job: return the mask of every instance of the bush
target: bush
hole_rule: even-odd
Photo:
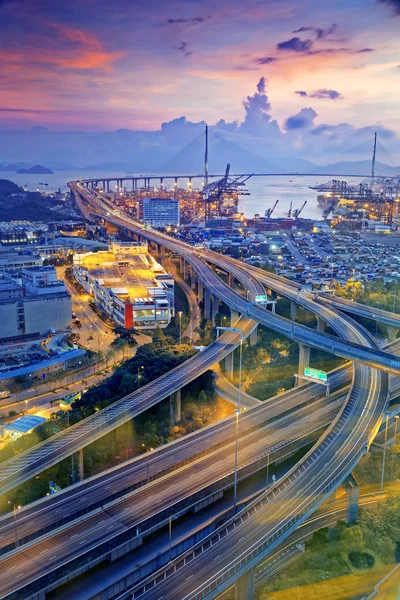
[[[355,568],[361,569],[372,568],[375,563],[375,559],[370,553],[364,552],[355,551],[348,553],[348,557],[350,561]]]

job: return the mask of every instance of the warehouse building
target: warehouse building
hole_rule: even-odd
[[[127,243],[113,242],[107,251],[74,255],[74,276],[77,281],[93,298],[100,309],[118,324],[126,328],[153,329],[158,325],[165,327],[174,315],[174,280],[153,257],[149,255],[147,243],[125,242]]]

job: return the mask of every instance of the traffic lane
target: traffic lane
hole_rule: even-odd
[[[111,431],[159,402],[194,379],[234,349],[239,344],[239,334],[235,332],[226,332],[210,345],[206,351],[199,353],[181,365],[141,389],[130,394],[97,413],[37,446],[7,461],[0,466],[0,488],[3,493],[27,479],[28,462],[31,468],[30,475],[34,475],[55,462],[54,450],[59,460],[68,456],[73,452],[87,445],[99,436]],[[252,330],[254,325],[250,319],[243,319],[243,332],[246,337]],[[20,469],[19,465],[23,465],[24,471]]]
[[[22,513],[18,513],[18,524],[19,540],[43,528],[59,521],[61,516],[64,521],[84,507],[99,501],[101,497],[108,498],[113,494],[136,482],[147,480],[147,472],[150,476],[172,467],[177,463],[204,451],[206,448],[234,437],[236,426],[236,417],[232,418],[216,431],[212,430],[199,437],[194,437],[191,442],[183,437],[181,445],[176,443],[169,449],[162,449],[136,459],[133,464],[120,468],[118,473],[111,472],[88,482],[80,484],[79,488],[65,491],[61,496],[52,496],[38,504],[26,509]],[[271,419],[274,415],[274,406],[267,403],[254,417],[246,411],[242,413],[239,423],[239,432],[244,432],[240,435],[247,435],[246,431],[257,425],[261,424],[263,419]],[[14,543],[15,535],[13,513],[1,519],[0,536],[1,547]],[[268,431],[272,431],[282,423],[291,422],[291,418],[300,418],[303,413],[301,409],[295,413],[298,417],[284,417],[268,425]],[[342,398],[342,391],[315,404],[315,408],[321,405],[330,404],[338,398]],[[275,414],[280,412],[279,403],[276,399],[275,404]],[[305,408],[307,413],[312,409]],[[287,405],[283,410],[289,410]]]
[[[0,562],[2,572],[11,574],[2,577],[2,585],[7,593],[15,590],[15,580],[17,575],[19,585],[24,585],[63,564],[67,561],[129,528],[137,525],[143,520],[167,507],[176,503],[185,496],[190,496],[218,478],[234,472],[234,452],[235,444],[231,443],[222,455],[218,452],[201,462],[206,462],[207,468],[201,470],[203,480],[199,482],[198,465],[194,463],[175,472],[132,493],[130,497],[101,513],[48,538],[23,551],[23,560],[19,559],[20,552]],[[249,461],[253,461],[257,452],[265,453],[265,438],[267,434],[271,445],[270,450],[282,441],[282,432],[278,426],[273,433],[268,428],[240,441],[240,467],[244,466]],[[301,437],[309,434],[309,427],[316,428],[315,418],[319,419],[318,427],[325,426],[338,407],[322,407],[312,415],[310,410],[302,422],[292,416],[287,420],[287,430],[294,437],[296,430]],[[46,563],[37,563],[36,558],[48,552],[52,555]],[[20,573],[14,573],[17,563]],[[106,514],[112,521],[105,519]]]

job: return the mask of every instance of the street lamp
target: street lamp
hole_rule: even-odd
[[[143,443],[142,445],[145,449],[146,447],[146,461],[147,479],[147,484],[149,481],[149,452],[153,450],[153,448],[152,447],[148,447],[147,445]]]
[[[141,378],[140,371],[144,369],[144,366],[140,366],[141,367],[138,367],[137,381],[138,385],[138,390],[140,387],[140,380]]]
[[[381,493],[383,491],[384,481],[385,459],[386,459],[386,449],[388,430],[388,415],[386,412],[385,436],[384,439],[383,460],[382,458],[382,469],[381,476],[380,489]]]
[[[25,412],[28,413],[28,404],[29,400],[27,399],[26,398],[25,403],[26,407]]]
[[[391,470],[391,479],[393,482],[394,476],[394,458],[395,454],[394,449],[396,443],[397,429],[398,421],[400,417],[397,415],[395,415],[395,429],[393,443],[392,459]]]
[[[181,344],[182,325],[182,311],[180,311],[178,312],[179,318],[179,344]]]
[[[9,502],[7,503],[13,506],[14,519],[15,539],[15,543],[17,549],[19,546],[17,530],[17,510],[21,509],[21,506],[15,504],[11,501],[7,501]]]

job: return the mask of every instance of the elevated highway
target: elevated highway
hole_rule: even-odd
[[[303,295],[298,301],[319,315],[338,333],[346,340],[348,358],[359,360],[365,348],[370,359],[362,358],[364,365],[357,362],[354,366],[352,388],[338,416],[316,446],[272,489],[213,533],[209,537],[193,547],[166,568],[156,573],[134,589],[132,598],[182,598],[196,600],[202,598],[215,598],[235,581],[240,597],[253,597],[254,584],[253,577],[255,566],[306,519],[348,475],[368,448],[380,426],[388,395],[388,376],[372,367],[389,362],[384,368],[396,372],[397,361],[385,352],[386,358],[381,355],[372,337],[363,329],[347,318]],[[225,291],[218,287],[212,289],[218,298],[237,310],[270,327],[277,329],[275,316],[265,323],[266,317],[261,314],[265,311],[231,295],[226,300]],[[192,252],[166,240],[166,236],[146,231],[144,237],[184,255],[190,264]],[[299,339],[301,335],[292,322],[291,329],[286,329],[286,335],[309,345],[312,335],[308,329],[307,339]],[[279,291],[296,301],[299,295],[282,282],[274,282],[275,290],[278,284],[283,287]],[[331,335],[333,341],[329,351],[344,356]],[[129,222],[129,228],[140,232],[140,227]],[[325,349],[322,335],[317,346]],[[126,225],[128,219],[124,218],[120,222]]]

